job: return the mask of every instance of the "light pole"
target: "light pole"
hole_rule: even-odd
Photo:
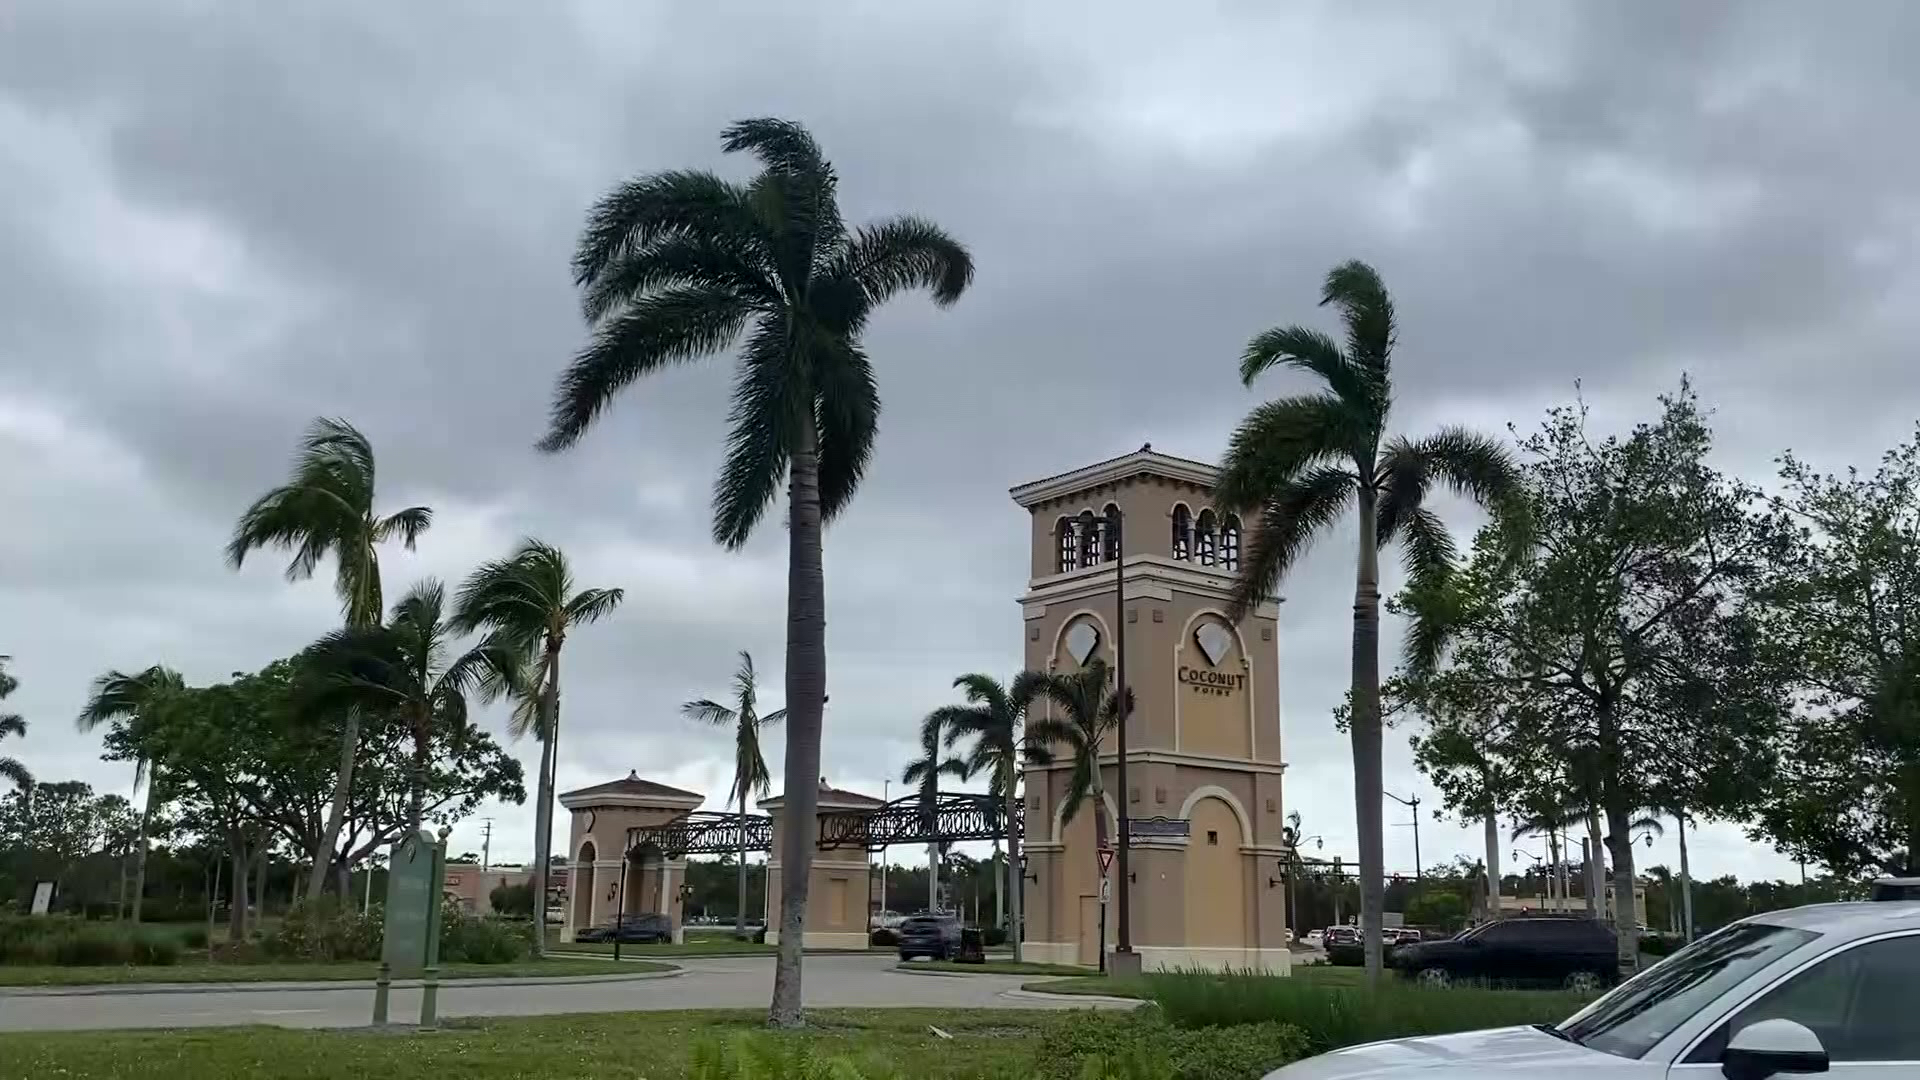
[[[1515,848],[1512,853],[1513,858],[1517,861],[1518,857],[1523,855],[1533,860],[1537,869],[1545,861],[1543,857],[1526,850]],[[1546,878],[1547,899],[1551,900],[1552,888],[1552,881],[1550,870]]]
[[[1118,758],[1117,781],[1120,789],[1118,801],[1118,936],[1115,969],[1109,974],[1138,975],[1140,966],[1131,944],[1130,921],[1130,835],[1127,728],[1130,715],[1126,669],[1126,613],[1124,605],[1124,540],[1123,515],[1116,503],[1106,518],[1111,541],[1116,599],[1115,640],[1117,711],[1118,717],[1117,748]]]
[[[1423,872],[1421,862],[1419,836],[1419,807],[1421,800],[1417,793],[1409,799],[1403,799],[1389,792],[1382,791],[1385,797],[1411,809],[1415,860],[1415,878],[1418,883],[1422,878]]]

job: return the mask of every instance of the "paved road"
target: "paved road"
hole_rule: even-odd
[[[0,995],[0,1030],[65,1030],[221,1026],[263,1024],[302,1028],[365,1026],[371,1017],[372,989],[359,986],[346,988],[56,996]],[[773,958],[763,957],[676,959],[687,973],[673,978],[576,984],[462,986],[458,981],[443,984],[438,1000],[441,1017],[496,1016],[696,1008],[765,1008],[772,991]],[[1020,994],[1023,977],[982,975],[944,977],[898,973],[890,956],[819,956],[806,958],[804,996],[809,1007],[875,1007],[894,1006],[1051,1008],[1102,1004],[1098,999],[1060,1001]],[[408,1022],[418,1015],[419,991],[394,990],[391,1018]]]

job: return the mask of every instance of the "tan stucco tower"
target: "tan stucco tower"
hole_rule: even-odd
[[[1213,507],[1214,466],[1152,452],[1150,446],[1131,454],[1014,488],[1011,497],[1031,514],[1031,575],[1022,603],[1026,668],[1068,673],[1097,656],[1113,666],[1115,619],[1124,619],[1128,680],[1137,702],[1127,729],[1129,784],[1121,792],[1113,748],[1102,754],[1107,837],[1117,844],[1117,800],[1124,797],[1136,828],[1131,853],[1132,942],[1144,968],[1289,968],[1279,861],[1284,855],[1275,603],[1263,602],[1236,624],[1226,614],[1246,540],[1239,520]],[[1032,961],[1091,964],[1098,960],[1100,889],[1093,806],[1063,822],[1068,761],[1025,772],[1025,957]],[[1118,939],[1118,903],[1108,905],[1107,949]],[[1116,567],[1112,520],[1123,521],[1124,557]],[[1124,584],[1125,610],[1116,615],[1116,573]],[[1115,862],[1112,889],[1123,888]]]
[[[802,939],[803,947],[817,949],[862,949],[868,946],[868,894],[871,870],[865,846],[818,847],[813,855]],[[782,863],[779,857],[787,824],[784,793],[761,801],[758,805],[772,816],[772,841],[766,881],[766,943],[778,944],[780,936]],[[880,799],[830,786],[821,780],[817,796],[817,819],[864,815],[883,805]],[[818,819],[804,826],[817,837],[824,830]]]
[[[569,894],[564,909],[561,941],[571,943],[576,929],[609,924],[616,913],[663,913],[672,920],[677,941],[684,933],[680,887],[685,881],[685,857],[626,859],[630,829],[661,825],[686,816],[701,804],[705,796],[639,778],[631,771],[628,778],[564,793],[558,799],[571,816],[569,844]]]

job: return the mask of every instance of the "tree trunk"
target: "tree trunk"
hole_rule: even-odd
[[[1023,906],[1024,876],[1020,868],[1019,856],[1022,830],[1016,823],[1019,819],[1020,801],[1016,777],[1008,783],[1005,797],[1007,820],[1008,845],[1007,872],[1011,876],[1008,893],[1010,916],[1009,935],[1014,963],[1022,963]]]
[[[927,848],[929,872],[928,905],[927,910],[931,913],[939,910],[938,897],[938,880],[939,848],[937,843],[929,843]]]
[[[1618,944],[1618,961],[1619,977],[1623,980],[1632,976],[1638,967],[1639,941],[1637,912],[1634,895],[1634,876],[1631,825],[1632,816],[1628,799],[1616,789],[1607,808],[1609,834],[1607,840],[1613,859],[1614,921]]]
[[[421,714],[414,724],[412,773],[409,788],[409,836],[417,835],[423,827],[424,794],[430,757],[431,723],[430,717],[426,714],[427,706],[421,705]]]
[[[147,784],[147,796],[142,811],[134,861],[134,876],[130,915],[131,921],[137,924],[141,922],[143,897],[150,844],[149,837],[156,799],[155,790],[158,779],[158,770],[156,765],[149,763],[146,780]]]
[[[1597,808],[1586,814],[1589,853],[1586,883],[1590,895],[1587,906],[1589,917],[1599,919],[1602,911],[1601,899],[1605,891],[1605,866],[1603,854],[1603,841],[1599,814]]]
[[[319,848],[314,853],[313,869],[306,893],[308,900],[316,899],[324,888],[327,870],[331,866],[345,820],[357,753],[359,718],[357,710],[349,710],[343,730],[340,762],[326,826]]]
[[[1487,893],[1487,919],[1497,918],[1500,913],[1501,880],[1500,867],[1500,847],[1501,835],[1496,812],[1490,809],[1484,819],[1484,838],[1486,850],[1486,863],[1488,884]]]
[[[785,790],[781,888],[782,906],[774,989],[768,1020],[777,1027],[798,1027],[802,1021],[802,939],[817,832],[818,777],[826,687],[825,608],[817,439],[811,412],[801,416],[790,465],[788,633],[785,677],[787,720],[784,778]]]
[[[547,679],[540,702],[539,733],[543,742],[538,782],[534,847],[534,864],[530,878],[534,903],[535,933],[532,947],[535,958],[545,957],[547,926],[547,894],[551,851],[553,776],[557,763],[557,732],[559,681],[559,646],[549,638],[547,649]]]
[[[1351,740],[1354,771],[1360,881],[1361,927],[1367,984],[1378,985],[1382,969],[1383,953],[1382,937],[1384,889],[1382,740],[1379,691],[1379,603],[1375,492],[1363,484],[1358,495],[1359,548],[1352,630]]]
[[[1680,879],[1682,929],[1685,941],[1691,943],[1694,939],[1694,924],[1689,855],[1686,836],[1687,823],[1684,809],[1676,809],[1676,816],[1678,820],[1679,831]]]
[[[246,912],[248,900],[248,859],[244,841],[239,839],[230,840],[231,873],[230,879],[229,942],[237,944],[246,940]]]
[[[270,854],[270,844],[263,842],[257,856],[255,872],[255,884],[252,894],[254,912],[250,920],[249,932],[259,931],[265,914],[265,903]]]
[[[350,863],[346,854],[342,852],[336,860],[332,863],[333,875],[335,879],[335,891],[340,898],[343,906],[350,906],[351,880],[351,872]]]
[[[736,909],[735,926],[735,940],[746,941],[746,912],[748,897],[747,855],[748,851],[745,818],[747,811],[747,793],[743,788],[739,794],[739,812],[741,816],[739,835],[740,839],[738,854]]]
[[[994,913],[996,926],[1005,926],[1004,893],[1003,889],[1004,869],[1000,839],[996,837],[994,842],[991,863],[993,871],[994,895]]]

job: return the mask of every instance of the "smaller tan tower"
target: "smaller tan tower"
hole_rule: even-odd
[[[1098,961],[1101,888],[1094,815],[1106,816],[1104,835],[1117,844],[1117,800],[1124,797],[1134,826],[1128,883],[1113,863],[1111,890],[1131,887],[1132,942],[1144,968],[1288,969],[1280,862],[1284,855],[1275,603],[1262,603],[1237,624],[1226,613],[1246,542],[1241,521],[1212,506],[1215,467],[1154,452],[1149,448],[1012,489],[1011,496],[1031,514],[1032,559],[1029,586],[1021,599],[1027,669],[1075,671],[1097,656],[1114,665],[1115,627],[1124,619],[1128,680],[1137,702],[1127,729],[1129,783],[1122,793],[1113,749],[1100,756],[1107,805],[1082,807],[1066,820],[1067,759],[1026,770],[1026,959],[1041,962],[1093,964]],[[1118,941],[1118,898],[1107,906],[1106,949]],[[1116,612],[1116,575],[1124,591],[1125,611]],[[1116,567],[1116,530],[1124,536],[1124,556]]]

